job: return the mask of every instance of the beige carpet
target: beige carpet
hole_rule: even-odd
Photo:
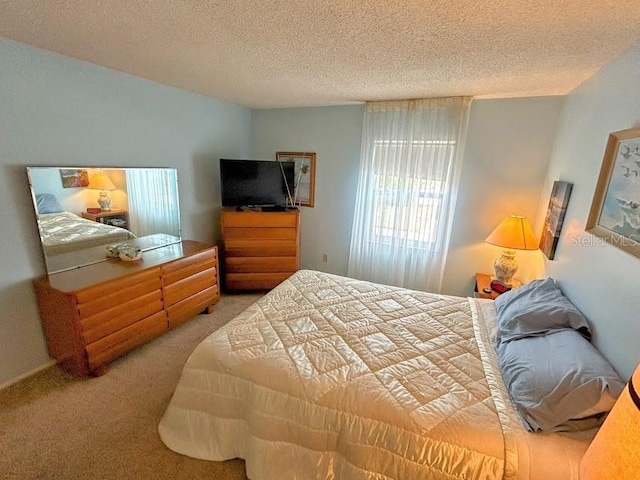
[[[211,315],[200,315],[173,331],[134,351],[111,365],[107,374],[97,378],[79,379],[70,377],[53,367],[0,391],[0,479],[119,479],[222,479],[227,480],[246,479],[243,461],[210,462],[197,460],[174,453],[164,446],[157,433],[157,425],[171,397],[186,359],[200,341],[239,313],[262,295],[256,294],[224,295]]]

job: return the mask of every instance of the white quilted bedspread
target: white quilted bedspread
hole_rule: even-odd
[[[163,442],[172,450],[198,459],[223,460],[238,457],[246,459],[247,475],[253,480],[308,479],[468,479],[509,479],[515,476],[515,442],[510,439],[510,417],[504,410],[504,394],[492,379],[496,373],[484,358],[486,354],[472,299],[438,295],[389,287],[303,269],[202,342],[189,358],[170,404],[158,428]]]
[[[98,246],[125,241],[136,237],[131,232],[125,229],[85,219],[69,212],[63,212],[52,214],[43,214],[38,217],[38,224],[44,250],[46,255],[53,255]]]

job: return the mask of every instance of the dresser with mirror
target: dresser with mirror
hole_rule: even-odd
[[[177,326],[204,310],[210,312],[220,296],[217,247],[183,239],[181,235],[177,177],[175,168],[28,167],[27,171],[47,274],[33,281],[49,353],[67,371],[75,375],[100,375],[106,371],[108,363]],[[140,254],[134,257],[117,254],[133,250]]]

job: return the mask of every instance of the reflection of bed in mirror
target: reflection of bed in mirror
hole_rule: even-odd
[[[85,219],[69,212],[60,212],[58,213],[43,214],[38,216],[38,225],[41,236],[42,246],[46,256],[76,251],[81,249],[122,242],[136,237],[135,235],[126,229]]]
[[[49,274],[106,260],[106,246],[129,241],[141,245],[143,249],[151,249],[181,241],[179,209],[177,187],[177,173],[175,169],[165,168],[27,167],[27,169],[46,267]],[[101,213],[122,211],[127,213],[125,227],[110,225],[110,220],[83,218],[83,213],[104,206],[104,196],[109,198],[110,210]],[[99,176],[108,178],[106,190],[97,190],[91,180]]]

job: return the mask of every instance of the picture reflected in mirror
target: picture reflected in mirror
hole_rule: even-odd
[[[181,241],[181,232],[176,168],[108,168],[86,167],[28,167],[27,171],[46,267],[48,274],[109,260],[108,247],[117,244],[125,244],[143,251]]]

